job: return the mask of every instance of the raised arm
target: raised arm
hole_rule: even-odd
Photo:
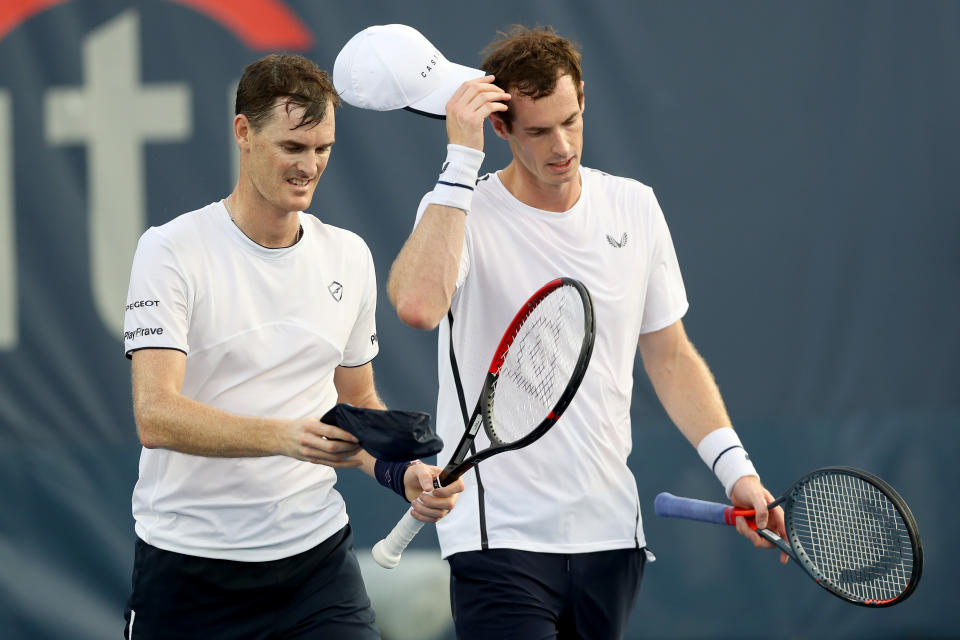
[[[449,308],[456,286],[464,235],[466,211],[452,207],[435,204],[429,204],[412,234],[408,237],[390,270],[387,285],[387,294],[401,321],[416,329],[431,330],[437,327]]]
[[[482,159],[484,120],[492,113],[505,110],[509,95],[493,84],[493,76],[487,76],[464,83],[448,102],[446,124],[449,142],[447,159],[437,185],[428,197],[428,203],[415,229],[402,248],[391,268],[387,285],[387,293],[401,320],[414,328],[430,330],[437,326],[448,310],[456,287],[463,244],[465,221],[473,188]]]

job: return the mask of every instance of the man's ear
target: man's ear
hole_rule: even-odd
[[[502,139],[507,140],[510,134],[508,126],[499,113],[491,113],[488,118],[497,136]]]
[[[585,96],[584,85],[585,87],[584,81],[581,80],[580,85],[581,95],[580,100],[580,104],[581,114],[585,109]]]
[[[249,120],[245,114],[239,114],[235,116],[233,123],[236,145],[242,150],[244,146],[249,144],[249,135],[252,129]]]

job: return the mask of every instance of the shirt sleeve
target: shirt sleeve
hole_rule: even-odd
[[[379,348],[376,325],[377,288],[375,270],[372,256],[368,247],[363,243],[366,273],[366,279],[363,298],[359,306],[357,317],[344,349],[342,365],[348,367],[360,366],[369,362],[378,354]]]
[[[155,228],[150,228],[141,237],[133,260],[124,316],[124,345],[126,357],[130,358],[133,351],[149,348],[177,349],[187,354],[188,312],[190,295],[188,281],[174,252],[167,241]]]
[[[653,242],[652,250],[650,256],[646,294],[640,333],[654,332],[669,326],[684,316],[689,306],[674,245],[663,213],[656,198],[651,191],[649,195],[648,214],[648,222]]]

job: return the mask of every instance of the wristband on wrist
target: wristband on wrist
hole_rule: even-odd
[[[427,198],[428,204],[435,204],[457,208],[469,213],[473,195],[484,153],[476,149],[455,144],[447,144],[447,156],[436,184],[434,188]]]
[[[419,463],[419,460],[408,462],[385,462],[377,459],[374,466],[374,475],[379,484],[392,490],[406,500],[404,477],[406,470],[410,465]]]
[[[728,499],[736,482],[742,477],[751,475],[759,477],[755,468],[736,433],[732,427],[724,427],[713,431],[703,438],[697,447],[697,451],[704,462],[713,472],[723,486]]]

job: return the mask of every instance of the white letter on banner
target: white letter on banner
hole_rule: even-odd
[[[182,83],[156,83],[145,87],[140,80],[140,37],[138,12],[130,9],[90,34],[83,43],[84,86],[49,90],[46,96],[45,124],[48,141],[57,144],[86,144],[89,181],[88,220],[92,285],[95,307],[109,330],[119,336],[122,332],[124,307],[133,255],[139,238],[146,226],[145,164],[143,146],[147,142],[183,142],[191,135],[190,88]]]

